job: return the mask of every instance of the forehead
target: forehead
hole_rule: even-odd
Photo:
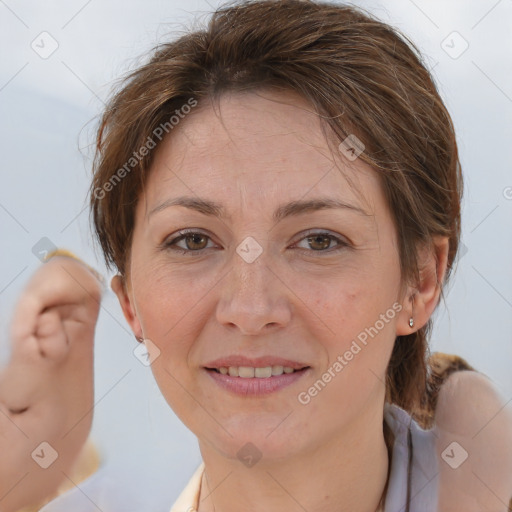
[[[145,192],[146,207],[168,200],[170,196],[194,195],[211,198],[223,203],[264,208],[271,203],[300,199],[318,195],[327,196],[356,204],[370,214],[374,214],[376,204],[383,199],[375,172],[361,160],[350,161],[337,151],[336,145],[329,144],[319,116],[307,102],[299,96],[291,93],[252,92],[225,94],[214,104],[202,104],[178,123],[157,149]]]

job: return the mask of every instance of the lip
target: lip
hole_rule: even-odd
[[[264,356],[256,358],[251,358],[239,355],[225,357],[216,359],[204,365],[205,369],[211,369],[230,366],[237,367],[243,366],[247,367],[262,368],[270,366],[285,366],[293,368],[295,370],[299,370],[308,367],[308,364],[275,356]]]
[[[216,370],[204,368],[206,372],[214,382],[224,389],[229,391],[237,395],[248,396],[263,396],[283,389],[291,385],[303,377],[311,371],[311,367],[307,367],[289,374],[284,374],[266,378],[248,378],[234,377],[216,372]]]

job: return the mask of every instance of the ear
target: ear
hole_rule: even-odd
[[[442,236],[434,237],[432,246],[426,246],[421,248],[418,255],[419,269],[419,279],[416,286],[409,286],[405,298],[405,302],[398,318],[396,334],[399,336],[403,335],[407,335],[420,329],[426,324],[433,313],[439,301],[442,284],[446,274],[448,257],[449,241],[448,237]],[[409,321],[412,316],[415,324],[410,328]]]
[[[111,287],[118,299],[125,318],[136,338],[143,338],[143,333],[141,325],[137,315],[137,313],[132,301],[124,279],[121,275],[117,275],[112,278]]]

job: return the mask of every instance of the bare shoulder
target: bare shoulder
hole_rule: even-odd
[[[450,375],[443,384],[440,390],[435,414],[436,426],[455,433],[476,435],[479,429],[483,435],[490,431],[485,428],[487,424],[492,429],[507,425],[512,429],[511,403],[498,390],[492,381],[484,375],[475,371],[460,371]]]
[[[449,376],[440,388],[435,417],[435,428],[440,468],[440,504],[440,510],[459,510],[451,507],[464,505],[464,510],[493,511],[508,511],[508,505],[512,495],[512,401],[501,394],[492,381],[484,375],[475,371],[459,371]]]

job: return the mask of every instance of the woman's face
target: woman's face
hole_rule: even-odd
[[[148,345],[155,358],[152,367],[157,383],[172,409],[201,441],[230,458],[255,449],[265,457],[295,456],[361,428],[371,419],[382,418],[386,369],[396,335],[404,333],[406,310],[401,311],[399,254],[394,226],[375,172],[361,161],[330,152],[317,116],[303,100],[291,94],[249,93],[222,96],[218,110],[205,106],[187,115],[158,148],[146,187],[138,202],[124,306],[136,334],[152,341]],[[230,374],[219,368],[231,366]]]

